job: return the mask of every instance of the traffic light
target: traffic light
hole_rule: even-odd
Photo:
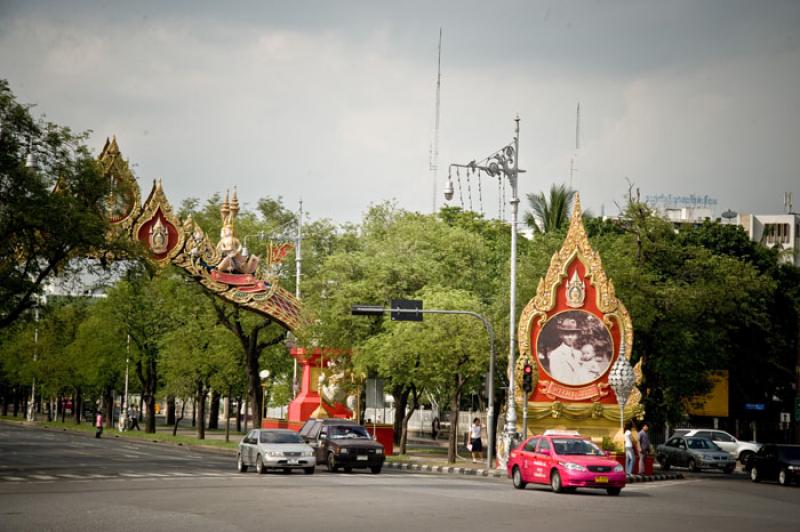
[[[533,368],[530,363],[525,363],[523,370],[523,377],[522,381],[523,389],[526,393],[530,393],[533,387],[532,378],[532,374]]]

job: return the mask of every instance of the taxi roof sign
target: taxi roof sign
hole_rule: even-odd
[[[551,429],[550,429],[545,431],[543,435],[548,436],[581,436],[579,432],[576,430]]]

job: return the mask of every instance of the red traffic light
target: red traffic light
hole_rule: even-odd
[[[532,372],[532,366],[529,364],[525,364],[524,368],[523,370],[526,375],[530,375]]]

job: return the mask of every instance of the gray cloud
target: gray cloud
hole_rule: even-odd
[[[433,125],[436,42],[439,25],[444,27],[442,105],[439,182],[444,180],[447,164],[484,156],[512,140],[514,113],[521,115],[521,194],[547,189],[553,181],[567,182],[574,149],[575,103],[582,102],[582,143],[575,180],[586,206],[609,213],[627,189],[626,176],[646,193],[707,194],[720,199],[719,210],[779,212],[784,191],[798,191],[800,111],[795,94],[800,79],[800,5],[795,2],[505,2],[389,3],[320,1],[295,3],[115,3],[4,3],[0,9],[0,75],[9,79],[20,100],[34,103],[54,121],[94,131],[92,141],[99,151],[105,137],[115,133],[147,193],[151,179],[161,177],[174,204],[191,195],[202,199],[234,185],[251,205],[262,195],[282,196],[291,207],[301,196],[312,216],[354,221],[374,202],[393,197],[406,209],[429,211],[433,186],[427,160]],[[497,217],[499,188],[497,180],[471,181],[473,207]]]

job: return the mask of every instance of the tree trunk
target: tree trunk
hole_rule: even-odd
[[[81,391],[80,387],[75,387],[73,395],[73,417],[76,424],[81,424],[82,405],[81,396]]]
[[[455,375],[455,389],[451,401],[451,422],[448,444],[448,463],[454,463],[456,460],[456,451],[459,434],[459,416],[461,389],[462,386],[461,373],[457,372]]]
[[[176,413],[175,396],[167,396],[167,415],[166,424],[170,426],[175,425]]]
[[[197,396],[195,396],[192,400],[192,415],[191,426],[196,429],[197,423]]]
[[[219,413],[221,399],[221,395],[217,390],[212,390],[210,406],[209,412],[208,429],[218,429]]]
[[[114,413],[114,397],[112,389],[109,388],[105,390],[103,397],[104,406],[102,410],[106,415],[106,427],[109,429],[113,429],[114,425],[113,415]]]
[[[173,427],[173,432],[172,434],[174,438],[176,435],[179,423],[184,419],[185,410],[186,402],[185,400],[182,400],[182,405],[180,415],[175,421]]]
[[[150,394],[146,396],[145,401],[147,409],[147,413],[146,426],[145,432],[154,434],[156,430],[155,406],[156,402],[154,394]]]
[[[410,407],[403,417],[402,422],[402,434],[400,440],[400,454],[402,455],[406,454],[408,434],[408,423],[413,414],[418,409],[418,400],[419,394],[416,389],[417,388],[412,387],[411,399],[411,403]]]
[[[206,396],[207,392],[203,382],[197,382],[197,394],[195,398],[195,404],[197,408],[197,414],[196,418],[197,424],[197,431],[198,439],[202,440],[205,439],[205,410]]]
[[[406,408],[408,404],[408,398],[411,391],[410,387],[400,385],[392,386],[392,395],[395,399],[395,410],[393,428],[393,439],[395,444],[399,445],[401,442],[404,420],[406,413]]]

